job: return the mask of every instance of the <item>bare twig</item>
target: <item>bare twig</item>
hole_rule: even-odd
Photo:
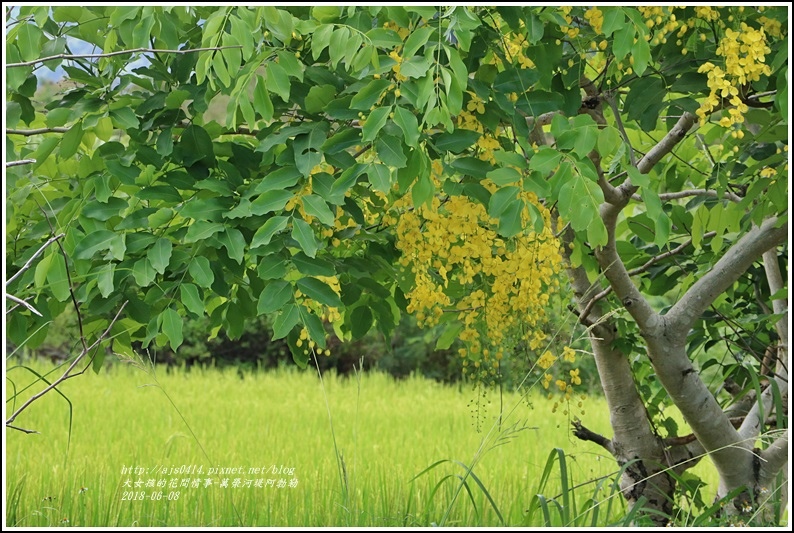
[[[68,132],[70,128],[64,127],[54,127],[50,128],[39,128],[26,130],[18,129],[6,129],[6,134],[27,136],[31,136],[43,134],[48,133],[64,133]]]
[[[21,160],[6,162],[4,167],[8,168],[12,167],[25,165],[30,164],[35,164],[37,160],[33,159],[25,159]]]
[[[612,110],[618,128],[624,141],[628,147],[629,156],[632,167],[637,167],[637,162],[633,147],[630,141],[622,121],[618,107],[614,95],[608,94],[605,99]]]
[[[59,378],[55,380],[40,392],[32,396],[9,417],[6,422],[6,426],[9,427],[19,415],[22,412],[26,409],[35,401],[42,397],[48,392],[70,377],[70,373],[85,356],[89,352],[100,344],[109,333],[111,329],[120,316],[128,302],[126,300],[121,306],[116,314],[104,332],[100,334],[96,341],[89,346],[85,347],[81,352],[74,360],[63,374]]]
[[[65,236],[64,232],[52,237],[41,246],[28,260],[21,268],[18,272],[17,272],[10,278],[6,282],[6,286],[7,286],[28,269],[29,269],[33,262],[49,245]]]
[[[6,298],[10,299],[18,304],[23,306],[39,317],[44,316],[39,312],[30,304],[24,300],[10,294],[6,293]],[[16,308],[15,305],[11,310],[7,311],[7,313]]]
[[[7,424],[6,425],[7,428],[16,430],[29,434],[39,434],[39,432],[37,431],[19,427],[13,425]]]
[[[213,47],[191,49],[179,50],[141,48],[96,54],[59,54],[24,62],[6,64],[6,68],[13,68],[29,66],[53,60],[89,59],[94,58],[103,58],[129,54],[142,53],[181,54],[237,48],[242,48],[242,45],[233,45],[229,46]]]

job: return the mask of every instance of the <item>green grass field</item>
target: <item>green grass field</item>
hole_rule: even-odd
[[[549,499],[559,495],[571,525],[605,525],[619,520],[626,510],[610,479],[602,481],[596,514],[587,499],[594,495],[595,483],[562,492],[558,462],[544,484],[541,476],[555,447],[563,449],[569,487],[617,471],[616,465],[597,445],[577,441],[570,433],[568,415],[550,412],[552,401],[534,392],[527,401],[516,394],[505,394],[501,401],[505,415],[501,429],[495,422],[501,402],[497,391],[480,402],[492,401],[478,419],[471,414],[479,396],[469,388],[446,387],[417,377],[398,382],[380,373],[347,378],[325,375],[322,387],[316,373],[284,370],[240,376],[234,371],[205,370],[152,374],[119,363],[96,374],[89,372],[58,387],[74,406],[69,439],[69,403],[52,391],[14,421],[16,425],[41,432],[33,435],[7,430],[6,457],[7,524],[11,526],[425,526],[531,526],[544,524],[542,512],[526,513],[534,494],[540,491]],[[596,396],[586,401],[583,421],[594,430],[610,433],[604,401]],[[18,388],[31,381],[31,374],[14,368],[7,374]],[[169,475],[167,469],[183,467],[194,472]],[[465,466],[476,460],[472,476],[467,476]],[[416,479],[411,480],[434,463],[445,460]]]

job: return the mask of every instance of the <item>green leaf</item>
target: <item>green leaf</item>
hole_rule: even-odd
[[[616,60],[620,61],[624,59],[634,45],[634,39],[636,35],[636,30],[632,24],[628,24],[615,31],[612,49]]]
[[[252,239],[251,248],[255,248],[260,246],[264,246],[270,243],[274,235],[278,233],[286,228],[289,217],[285,216],[274,216],[270,218],[257,230]]]
[[[380,164],[372,163],[367,166],[367,174],[370,182],[375,190],[385,193],[389,192],[392,186],[392,174],[390,170],[387,166]]]
[[[89,259],[98,251],[108,250],[116,237],[116,233],[106,230],[98,230],[86,235],[75,247],[73,256],[77,259]]]
[[[168,339],[172,350],[176,351],[183,342],[183,323],[182,319],[176,311],[168,307],[161,315],[162,323],[162,331]]]
[[[641,173],[636,167],[628,166],[626,170],[631,181],[632,185],[645,188],[650,186],[650,182],[649,175]]]
[[[315,217],[324,225],[334,227],[335,218],[334,214],[323,199],[315,194],[310,195],[304,196],[302,198],[303,205],[306,213]]]
[[[392,83],[387,79],[374,79],[354,94],[349,107],[356,110],[368,111],[378,100],[383,91]]]
[[[310,88],[305,100],[304,109],[309,113],[319,113],[323,111],[327,104],[331,102],[336,96],[336,90],[333,85],[323,84],[324,85],[314,86]]]
[[[294,166],[286,166],[267,174],[256,186],[250,194],[258,194],[273,190],[285,189],[294,186],[302,176],[301,172]]]
[[[614,126],[606,126],[599,130],[597,144],[598,153],[603,157],[612,156],[621,144],[622,140],[619,131]]]
[[[107,298],[114,291],[114,274],[115,268],[113,263],[109,263],[97,273],[97,286],[103,298]]]
[[[108,198],[106,203],[96,202],[91,202],[86,205],[81,213],[86,217],[102,221],[106,221],[115,216],[119,215],[121,211],[128,207],[127,201],[121,198],[115,197]]]
[[[465,129],[457,129],[451,133],[442,133],[435,136],[433,142],[436,147],[439,151],[449,151],[455,153],[460,153],[474,144],[483,135],[479,132]]]
[[[154,280],[157,274],[150,262],[147,258],[141,258],[134,263],[132,267],[132,273],[136,283],[141,287],[149,286]]]
[[[253,215],[263,215],[270,212],[282,210],[290,199],[294,196],[294,192],[287,190],[270,190],[260,195],[257,199],[251,202],[251,211]]]
[[[368,306],[363,305],[353,309],[350,315],[350,320],[352,340],[357,340],[362,338],[371,328],[373,324],[373,317],[372,312]]]
[[[173,246],[170,240],[165,238],[159,238],[147,252],[147,257],[151,265],[158,274],[163,275],[170,261]]]
[[[540,172],[544,176],[554,171],[560,163],[562,156],[562,154],[553,148],[543,147],[530,158],[529,163],[529,169]]]
[[[190,283],[182,283],[180,286],[180,291],[181,301],[187,310],[199,317],[204,316],[205,309],[203,300],[196,286]]]
[[[305,295],[320,304],[335,308],[344,306],[338,296],[325,282],[313,277],[305,277],[300,279],[296,282],[297,288]]]
[[[311,258],[302,252],[297,252],[291,259],[292,263],[297,267],[298,271],[305,275],[314,276],[322,276],[326,277],[335,275],[336,273],[334,266],[331,262],[318,258]]]
[[[425,25],[417,28],[406,40],[403,49],[402,56],[406,58],[412,57],[420,47],[426,44],[431,34],[435,31],[432,27]]]
[[[253,105],[255,110],[265,121],[269,121],[273,119],[274,108],[268,92],[265,79],[261,76],[257,75],[257,79],[254,91]]]
[[[376,141],[375,146],[378,156],[383,163],[394,168],[401,168],[405,167],[407,163],[407,159],[402,149],[402,144],[401,140],[390,135],[383,135]]]
[[[328,47],[334,28],[334,24],[323,24],[316,29],[312,35],[311,44],[312,56],[315,61],[319,58],[324,49]]]
[[[138,119],[133,110],[127,107],[123,107],[115,110],[111,110],[109,114],[114,123],[115,126],[125,130],[138,128],[140,124]]]
[[[602,10],[604,19],[602,25],[602,31],[608,39],[611,35],[616,31],[624,27],[625,23],[625,16],[622,8],[618,7],[612,7],[602,6],[600,9]]]
[[[429,175],[423,173],[412,186],[412,200],[414,207],[418,208],[423,205],[430,206],[434,191],[434,185]]]
[[[246,242],[244,237],[240,231],[234,228],[226,228],[225,232],[218,235],[217,239],[227,250],[229,257],[237,262],[237,263],[242,264],[244,258],[244,254],[246,246]]]
[[[515,186],[508,186],[500,189],[491,196],[488,208],[488,213],[491,217],[498,218],[510,205],[519,201],[518,196],[520,189]]]
[[[402,131],[406,144],[410,147],[417,147],[420,132],[417,117],[410,111],[402,107],[397,106],[394,111],[394,122]]]
[[[219,223],[197,220],[189,226],[184,238],[184,242],[189,243],[201,241],[209,238],[224,229],[224,225]]]
[[[43,32],[35,24],[26,23],[22,23],[18,30],[16,42],[22,61],[30,61],[39,58],[41,51],[41,41],[44,36]]]
[[[304,253],[310,257],[314,258],[319,247],[319,243],[310,225],[302,219],[297,218],[293,218],[293,224],[292,237],[297,241]]]
[[[503,167],[494,170],[488,173],[487,177],[497,185],[501,187],[521,180],[522,176],[518,171],[513,168],[507,167]]]
[[[283,307],[289,302],[293,300],[293,290],[292,286],[289,282],[282,280],[273,280],[262,291],[258,300],[257,311],[258,315],[275,312]]]
[[[324,349],[326,346],[326,333],[320,318],[304,306],[300,304],[299,309],[301,320],[308,332],[310,337],[318,346],[320,348]]]
[[[289,103],[290,91],[290,83],[288,75],[285,69],[279,63],[269,62],[266,67],[267,78],[266,79],[266,86],[269,91],[278,95],[285,103]]]
[[[287,272],[287,264],[285,260],[279,260],[272,256],[264,256],[257,268],[257,273],[262,280],[283,279]]]
[[[204,128],[192,124],[185,129],[180,138],[179,146],[182,154],[182,160],[185,166],[190,166],[199,161],[204,161],[208,163],[215,161],[212,139]]]
[[[214,281],[214,274],[212,270],[208,258],[201,256],[197,256],[192,259],[188,266],[188,270],[193,280],[200,286],[206,288],[210,288]]]
[[[58,301],[63,302],[71,297],[69,279],[66,266],[62,256],[58,255],[53,258],[47,273],[46,279],[53,294]]]
[[[273,326],[274,331],[273,340],[277,340],[286,337],[294,327],[300,323],[300,313],[297,305],[293,303],[287,303],[281,310],[275,319]]]
[[[463,323],[456,321],[446,324],[442,333],[437,341],[435,348],[437,350],[448,350],[456,339],[457,340],[464,327]]]
[[[374,140],[376,136],[386,123],[392,108],[391,106],[374,109],[368,116],[362,128],[362,141],[366,142]]]
[[[565,162],[560,165],[559,177],[556,173],[555,178],[559,180],[558,207],[560,214],[565,220],[570,222],[573,229],[577,231],[588,229],[588,236],[593,235],[596,240],[590,241],[591,246],[606,245],[606,230],[599,214],[599,208],[604,199],[602,190],[597,183],[583,175],[578,169],[572,173],[571,163]]]
[[[633,69],[637,76],[642,76],[646,70],[651,59],[650,44],[641,37],[632,49],[632,56],[634,59]]]
[[[83,135],[82,121],[78,121],[63,135],[61,143],[60,154],[61,158],[66,159],[70,158],[76,153],[82,139]]]

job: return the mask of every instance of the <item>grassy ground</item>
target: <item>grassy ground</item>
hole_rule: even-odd
[[[316,374],[286,371],[238,376],[237,372],[212,370],[151,374],[129,366],[116,365],[96,375],[90,372],[59,387],[73,406],[70,439],[68,402],[55,393],[48,394],[15,421],[19,426],[39,431],[38,436],[7,431],[6,464],[7,524],[22,526],[285,526],[542,525],[541,513],[526,513],[533,495],[540,491],[549,499],[561,493],[560,464],[555,464],[545,485],[541,475],[554,448],[563,448],[570,486],[615,472],[617,466],[594,444],[581,442],[570,436],[568,415],[550,412],[552,401],[534,393],[528,401],[510,393],[500,399],[506,416],[500,430],[494,422],[501,402],[497,391],[483,400],[469,388],[458,389],[415,378],[398,382],[378,373],[345,380],[327,374],[322,387]],[[616,521],[626,511],[607,480],[598,494],[598,516],[585,500],[594,495],[594,483],[568,492],[578,500],[566,502],[570,520],[581,514],[578,525]],[[601,398],[587,399],[583,419],[589,427],[609,434],[607,415]],[[30,378],[17,368],[8,374],[18,388]],[[194,473],[163,473],[162,468],[182,467]],[[478,402],[489,407],[475,417]],[[464,476],[475,459],[473,476]],[[427,467],[446,460],[415,479]],[[129,467],[143,468],[140,476]]]

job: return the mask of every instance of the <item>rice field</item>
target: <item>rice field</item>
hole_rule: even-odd
[[[596,445],[576,440],[569,432],[570,418],[539,393],[528,395],[489,393],[484,399],[469,387],[449,387],[417,377],[399,381],[375,372],[349,378],[305,372],[292,369],[239,375],[235,370],[156,371],[116,363],[97,374],[91,372],[66,382],[34,404],[14,422],[40,434],[6,431],[6,523],[10,526],[432,526],[536,526],[544,523],[540,512],[527,513],[536,492],[550,499],[561,494],[572,525],[605,525],[619,521],[626,511],[609,478],[604,478],[597,493],[595,483],[569,488],[615,472],[617,465]],[[588,398],[582,419],[590,428],[610,434],[602,398]],[[558,461],[542,476],[555,447],[564,450],[565,484],[563,488]],[[18,368],[7,373],[18,390],[31,381],[32,375]],[[598,513],[586,500],[596,495]],[[501,404],[502,425],[497,422]]]

